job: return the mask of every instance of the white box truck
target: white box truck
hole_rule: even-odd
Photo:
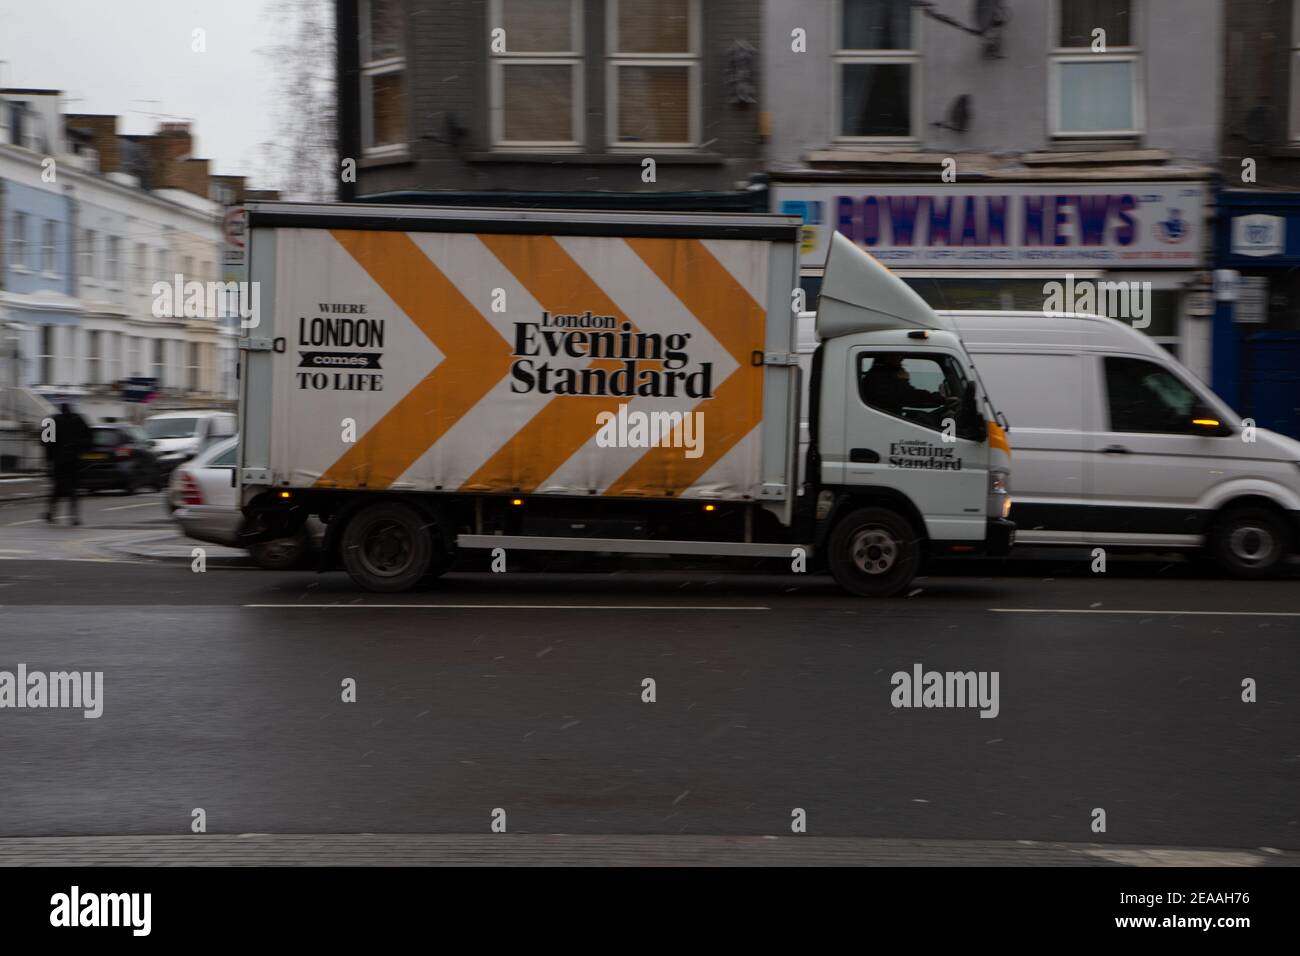
[[[460,549],[488,549],[509,568],[512,551],[781,557],[797,570],[826,566],[844,588],[864,596],[893,595],[906,588],[928,553],[1006,553],[1013,539],[1007,491],[1010,450],[959,337],[918,296],[869,256],[838,236],[828,257],[817,322],[821,342],[805,381],[796,351],[798,218],[767,215],[666,214],[267,203],[249,205],[250,274],[261,306],[241,338],[240,498],[249,542],[294,534],[311,515],[326,523],[322,560],[339,564],[366,590],[399,592],[447,569]],[[807,452],[800,454],[800,396],[809,408]]]

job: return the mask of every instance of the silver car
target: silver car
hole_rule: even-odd
[[[239,548],[238,534],[245,519],[237,504],[234,477],[237,460],[238,441],[236,437],[217,442],[174,470],[167,492],[167,499],[177,506],[172,515],[185,535],[200,541]],[[287,570],[305,566],[313,555],[323,533],[323,526],[313,517],[295,537],[258,543],[247,549],[258,566],[275,570]]]

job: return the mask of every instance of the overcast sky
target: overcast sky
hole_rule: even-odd
[[[212,159],[212,173],[257,176],[257,144],[271,138],[269,65],[256,50],[269,44],[266,0],[0,0],[0,86],[50,88],[65,91],[67,112],[119,115],[119,133],[149,133],[163,120],[191,120],[197,157]],[[206,30],[206,53],[192,52],[193,30]]]

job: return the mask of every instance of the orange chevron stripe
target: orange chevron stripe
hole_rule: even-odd
[[[333,236],[444,355],[443,360],[320,477],[317,487],[387,487],[397,480],[416,460],[472,408],[507,373],[511,360],[510,346],[446,276],[405,233],[331,230]]]
[[[765,311],[698,240],[628,239],[627,243],[734,358],[740,366],[715,388],[714,399],[703,401],[692,410],[704,412],[704,453],[697,459],[685,458],[680,448],[653,447],[605,491],[605,495],[634,495],[679,493],[690,487],[758,424],[762,414],[763,368],[751,365],[751,353],[764,347]]]
[[[596,396],[560,396],[553,398],[490,457],[460,486],[463,491],[512,491],[531,492],[570,459],[597,431],[596,416],[600,411],[615,411],[625,398]],[[562,314],[590,309],[595,313],[616,316],[620,324],[628,318],[552,236],[480,235],[480,239],[546,311]],[[617,368],[619,362],[604,359],[591,361],[589,367]]]

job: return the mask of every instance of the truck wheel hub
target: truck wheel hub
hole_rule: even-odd
[[[876,575],[888,572],[896,563],[898,556],[898,544],[888,532],[879,528],[869,528],[858,532],[854,539],[851,552],[855,564],[860,571],[867,574]]]
[[[361,560],[372,574],[391,575],[402,572],[410,562],[412,550],[412,543],[408,534],[401,526],[393,522],[386,522],[369,529],[366,533],[361,551]]]

